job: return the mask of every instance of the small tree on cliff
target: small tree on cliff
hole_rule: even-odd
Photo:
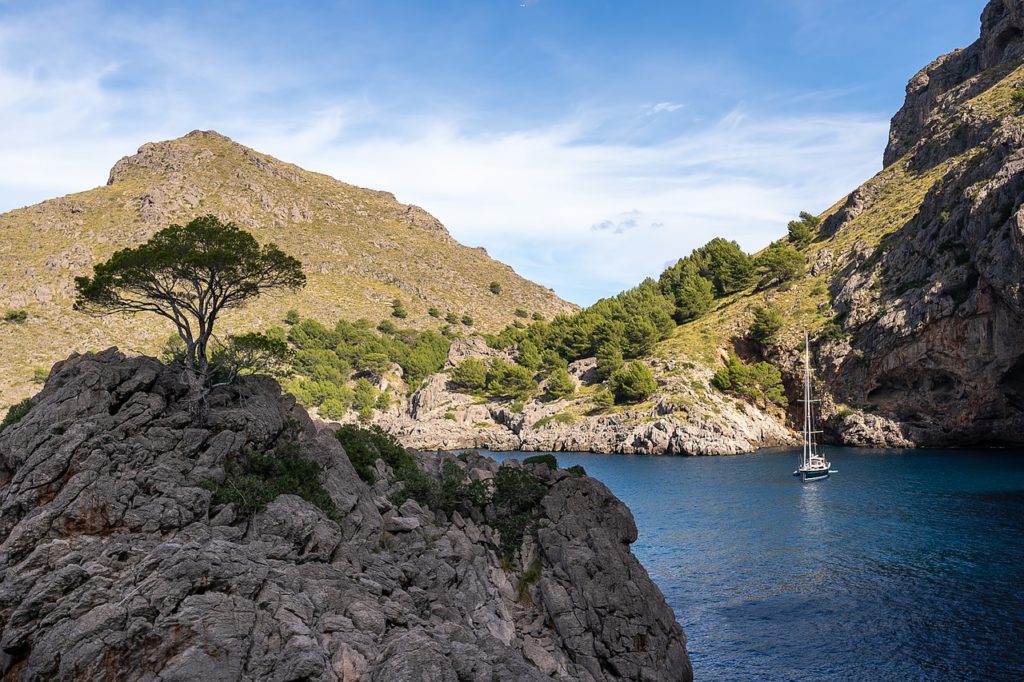
[[[208,215],[193,220],[184,226],[173,225],[157,233],[145,244],[115,252],[108,261],[95,265],[92,277],[77,277],[75,281],[77,292],[74,309],[94,314],[150,312],[170,320],[184,344],[182,363],[205,384],[209,376],[208,349],[216,321],[225,310],[241,307],[268,289],[300,289],[306,281],[299,261],[285,254],[274,244],[260,246],[252,235],[231,223],[222,223],[216,216]]]

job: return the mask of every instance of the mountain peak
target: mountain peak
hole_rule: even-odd
[[[121,158],[110,170],[107,186],[134,178],[140,173],[174,174],[199,169],[216,158],[236,162],[249,158],[264,168],[275,167],[279,173],[287,168],[293,176],[302,171],[298,167],[259,153],[218,132],[211,130],[194,130],[181,137],[163,141],[144,143],[135,154]]]
[[[955,50],[934,60],[915,75],[907,84],[905,103],[892,119],[889,142],[884,154],[884,165],[889,166],[903,156],[933,132],[930,125],[935,118],[947,116],[962,104],[990,87],[1024,62],[1024,0],[991,0],[982,12],[980,37],[967,48]]]

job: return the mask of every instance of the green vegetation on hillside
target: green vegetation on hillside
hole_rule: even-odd
[[[389,395],[375,386],[387,375],[400,371],[402,380],[410,391],[417,389],[425,378],[439,371],[446,360],[451,339],[437,332],[399,329],[391,325],[379,325],[376,330],[368,320],[340,321],[330,328],[315,320],[301,319],[287,330],[277,327],[270,328],[266,335],[285,340],[293,352],[290,362],[291,376],[283,381],[283,388],[295,395],[298,401],[308,407],[317,407],[322,416],[329,419],[341,419],[352,410],[365,420],[369,419],[375,410],[387,409],[391,402]]]
[[[469,480],[463,468],[450,459],[442,463],[440,481],[426,475],[417,464],[415,458],[390,435],[375,427],[368,429],[346,424],[336,433],[358,475],[370,484],[376,481],[375,464],[379,459],[390,468],[401,487],[392,500],[400,505],[407,498],[433,510],[449,513],[456,511],[467,516],[485,517],[500,533],[502,555],[511,560],[521,545],[525,534],[533,527],[540,510],[539,503],[548,491],[547,485],[526,467],[505,465],[501,467],[491,483]],[[532,463],[554,468],[557,464],[552,455],[534,457]]]
[[[641,361],[676,334],[677,326],[691,326],[715,310],[715,304],[726,305],[753,286],[768,288],[800,278],[803,273],[807,257],[788,243],[776,243],[755,258],[743,252],[737,243],[717,237],[666,269],[657,281],[648,279],[635,288],[600,301],[572,315],[559,315],[550,321],[536,319],[528,325],[517,320],[498,334],[484,336],[491,347],[509,352],[515,359],[515,365],[499,360],[468,359],[450,373],[452,387],[464,393],[495,399],[524,399],[534,394],[538,383],[546,379],[550,398],[569,398],[577,392],[565,368],[568,363],[591,357],[597,359],[593,375],[601,387],[588,393],[591,403],[604,410],[612,403],[638,403],[650,398],[657,389],[657,382],[649,366]],[[793,224],[794,240],[804,247],[816,233],[820,221],[804,212]],[[778,329],[767,328],[778,321],[774,317],[755,329],[754,338],[767,344]],[[692,358],[716,365],[713,349],[720,339],[709,336],[709,352]]]
[[[744,364],[735,356],[731,354],[726,365],[715,373],[712,384],[720,390],[743,397],[762,407],[768,407],[771,403],[784,408],[788,403],[779,370],[768,362],[761,362],[751,365]]]
[[[25,399],[9,408],[6,413],[4,418],[0,424],[0,432],[21,420],[32,408],[33,404],[31,399]]]

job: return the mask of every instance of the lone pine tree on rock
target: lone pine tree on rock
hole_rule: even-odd
[[[201,385],[208,381],[210,370],[208,351],[216,321],[225,310],[242,307],[246,302],[266,291],[278,289],[297,290],[306,284],[300,261],[282,252],[275,244],[260,246],[253,236],[232,223],[222,223],[216,216],[208,215],[193,220],[184,226],[173,225],[158,232],[146,243],[114,253],[108,261],[95,265],[92,277],[77,277],[75,281],[77,292],[74,309],[92,314],[130,313],[145,312],[157,314],[171,321],[184,344],[182,363]]]

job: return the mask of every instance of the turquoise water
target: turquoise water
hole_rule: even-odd
[[[632,509],[641,535],[632,548],[666,596],[688,636],[697,680],[1024,680],[1024,451],[888,451],[829,449],[836,474],[826,481],[802,484],[790,475],[798,458],[795,451],[774,450],[736,457],[658,457],[556,453],[561,466],[581,464]],[[497,458],[527,456],[534,453],[490,453]]]

